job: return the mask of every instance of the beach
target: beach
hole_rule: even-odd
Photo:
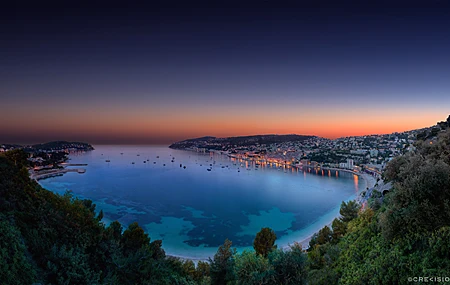
[[[97,206],[96,210],[103,210],[105,218],[119,221],[126,227],[132,221],[137,221],[153,240],[161,239],[168,255],[191,260],[204,261],[215,254],[219,245],[223,243],[227,237],[240,252],[245,249],[252,249],[252,243],[255,235],[263,227],[268,227],[277,232],[288,231],[284,234],[280,234],[277,243],[279,248],[288,249],[290,243],[299,242],[306,248],[312,235],[338,217],[341,202],[356,199],[358,195],[375,181],[368,175],[340,172],[340,175],[325,176],[312,173],[297,171],[295,167],[288,172],[278,171],[278,167],[249,167],[250,171],[238,171],[240,167],[224,155],[208,155],[169,149],[165,147],[131,146],[99,146],[95,152],[71,157],[70,169],[74,172],[82,165],[86,165],[86,173],[82,175],[72,174],[48,178],[40,181],[42,186],[57,193],[63,193],[68,189],[92,200]],[[61,169],[37,173],[47,175],[60,175],[68,170]],[[205,171],[213,163],[212,172]],[[122,189],[134,189],[129,192]],[[259,200],[255,207],[255,199]],[[188,167],[183,169],[180,164]]]

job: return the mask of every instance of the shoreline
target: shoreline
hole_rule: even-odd
[[[314,235],[321,229],[326,226],[331,227],[333,220],[340,217],[339,211],[330,217],[331,221],[321,224],[319,229],[310,234],[306,237],[288,244],[286,245],[279,246],[280,249],[285,250],[290,250],[291,245],[297,243],[301,245],[303,250],[307,250],[309,247],[309,243]],[[364,172],[359,173],[351,170],[346,169],[332,168],[321,168],[327,170],[331,170],[342,171],[350,173],[356,175],[364,181],[366,186],[364,191],[370,189],[374,187],[376,183],[376,178],[369,174]],[[213,259],[213,256],[205,258],[199,257],[192,257],[181,255],[171,254],[167,254],[167,256],[178,258],[182,260],[192,260],[196,265],[200,261],[208,262],[209,258]],[[354,198],[346,201],[356,200],[356,202],[361,203],[360,198],[360,192],[358,192]]]
[[[340,216],[339,211],[334,208],[329,212],[328,211],[329,216],[326,214],[319,218],[310,225],[304,228],[313,227],[305,232],[308,234],[301,236],[301,233],[290,243],[283,242],[277,246],[283,250],[290,250],[290,246],[296,243],[300,244],[303,250],[309,249],[309,243],[313,235],[325,226],[329,226],[331,228],[332,221]],[[31,178],[37,181],[43,179],[61,175],[68,172],[74,172],[83,173],[87,170],[80,168],[66,168],[62,169],[54,169],[44,173],[37,173],[30,169],[30,178]],[[323,167],[322,170],[341,171],[353,174],[364,180],[366,187],[363,189],[372,188],[376,182],[376,178],[367,173],[363,172],[359,173],[348,169],[330,168]],[[211,258],[212,260],[218,248],[212,251],[210,256],[203,255],[189,256],[191,254],[174,254],[166,253],[167,258],[168,257],[178,258],[182,260],[191,260],[196,264],[200,261],[206,262]],[[307,168],[313,168],[306,165],[303,169],[301,166],[293,165],[288,166],[299,169],[303,171]],[[359,202],[360,193],[364,190],[362,190],[355,195],[357,196],[345,201],[353,200]],[[65,166],[84,166],[87,164],[77,164],[61,163]],[[231,156],[221,153],[217,154],[229,156],[231,159]],[[250,245],[248,249],[253,248]],[[247,248],[241,248],[240,251]],[[337,206],[339,209],[340,205]],[[324,220],[321,221],[322,217]]]

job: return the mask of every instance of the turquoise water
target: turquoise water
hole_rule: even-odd
[[[213,255],[227,237],[240,250],[250,247],[257,232],[263,227],[270,227],[277,233],[277,245],[282,247],[307,237],[328,223],[338,214],[340,203],[345,200],[353,199],[358,191],[365,189],[365,184],[354,175],[347,173],[304,171],[272,165],[264,165],[257,167],[249,162],[235,160],[224,155],[209,153],[205,154],[171,149],[158,146],[97,146],[95,151],[71,155],[69,163],[87,163],[85,174],[71,173],[39,181],[43,187],[60,194],[70,189],[78,197],[91,199],[97,206],[97,210],[103,209],[105,224],[116,219],[125,226],[136,221],[148,232],[152,240],[162,239],[164,248],[168,254],[197,258],[204,258]]]

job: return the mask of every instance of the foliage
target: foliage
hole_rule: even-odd
[[[26,167],[29,165],[28,158],[28,154],[21,149],[13,149],[15,150],[11,150],[4,153],[5,157],[12,162],[14,162],[14,165],[20,167]]]
[[[353,200],[348,202],[347,203],[343,201],[341,205],[340,212],[341,217],[340,219],[345,223],[346,223],[356,218],[360,207],[356,201]]]
[[[272,274],[272,284],[276,284],[297,285],[305,284],[306,280],[306,257],[304,253],[300,244],[296,243],[291,246],[289,250],[285,251],[281,250],[275,250],[270,253],[268,257],[271,268]]]
[[[235,255],[234,262],[234,273],[237,280],[236,284],[270,284],[271,276],[270,267],[268,259],[259,254],[256,255],[255,253],[251,251],[246,250],[240,254]]]
[[[358,214],[355,208],[349,212],[356,213],[356,218],[347,219],[344,217],[354,217],[354,214],[345,214],[342,218],[333,220],[332,241],[324,244],[314,243],[308,252],[308,284],[408,284],[407,278],[413,276],[445,276],[450,266],[450,224],[449,205],[450,195],[450,169],[449,164],[450,134],[448,129],[438,134],[437,140],[432,142],[427,141],[416,143],[417,151],[392,159],[383,174],[385,182],[393,182],[393,188],[375,208],[367,208]]]
[[[256,253],[261,255],[266,258],[268,254],[277,247],[275,244],[276,236],[275,232],[272,229],[268,228],[262,228],[257,234],[254,240],[253,244],[254,250],[255,248]]]
[[[340,219],[334,219],[332,223],[332,240],[335,242],[337,242],[340,238],[346,234],[347,230],[347,224]]]
[[[47,270],[47,280],[53,284],[98,284],[100,277],[100,272],[96,272],[90,269],[88,257],[82,248],[73,248],[67,249],[64,244],[60,247],[54,246],[51,251],[48,257]]]
[[[9,220],[7,216],[0,214],[0,279],[3,284],[31,284],[36,278],[36,272],[26,255],[26,249],[20,238],[20,232]]]
[[[142,248],[145,246],[148,246],[150,242],[150,238],[148,236],[144,231],[137,223],[138,222],[133,222],[135,223],[130,224],[128,228],[123,232],[121,242],[123,249],[125,254],[132,253],[133,253]]]
[[[388,194],[386,209],[382,214],[380,219],[383,230],[383,235],[388,238],[393,238],[402,236],[411,233],[423,233],[435,230],[445,226],[450,226],[450,167],[449,163],[450,145],[450,132],[448,131],[441,136],[434,146],[426,145],[419,145],[417,153],[410,154],[394,159],[387,167],[385,173],[386,179],[394,183],[393,190]]]
[[[226,239],[223,245],[219,246],[217,253],[214,256],[213,260],[209,259],[210,264],[211,284],[226,284],[227,280],[233,279],[232,275],[234,263],[233,256],[236,252],[236,249],[231,249],[232,242],[230,240]]]

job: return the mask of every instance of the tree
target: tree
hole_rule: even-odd
[[[273,250],[277,248],[276,244],[275,246],[275,241],[277,237],[275,233],[272,229],[268,228],[262,228],[260,232],[258,232],[255,239],[253,243],[253,246],[257,254],[259,254],[265,257]]]
[[[226,239],[223,245],[219,246],[217,253],[214,255],[214,259],[212,261],[209,257],[210,266],[211,280],[211,284],[224,285],[226,284],[227,280],[232,279],[232,276],[229,276],[232,274],[233,262],[233,255],[236,254],[236,249],[231,249],[232,242],[230,240]]]
[[[199,261],[196,268],[195,279],[197,281],[201,281],[208,278],[210,275],[210,264],[206,262],[200,261]]]
[[[245,249],[242,253],[235,256],[234,272],[237,280],[237,284],[271,284],[270,281],[271,275],[269,261],[261,255],[256,255],[252,252]]]
[[[5,156],[11,161],[15,163],[13,164],[16,166],[22,167],[25,167],[29,165],[28,158],[28,154],[24,151],[21,149],[15,149],[13,150],[12,150],[5,152]]]
[[[106,229],[106,233],[108,236],[110,238],[116,241],[120,241],[123,229],[121,224],[117,221],[114,221],[110,223],[110,224]]]
[[[314,233],[309,243],[309,247],[308,251],[309,251],[313,250],[316,245],[323,245],[331,241],[332,240],[332,236],[333,234],[331,230],[328,226],[324,226],[318,233]]]
[[[334,242],[337,242],[341,237],[345,235],[347,228],[345,223],[339,219],[334,219],[332,223],[332,238]]]
[[[390,193],[387,200],[386,210],[382,213],[380,218],[384,236],[388,238],[399,237],[405,234],[412,233],[422,233],[434,230],[444,226],[450,226],[450,166],[441,160],[427,159],[419,156],[415,156],[410,158],[411,163],[407,163],[400,171],[396,177],[393,190]]]
[[[35,270],[27,258],[25,254],[26,249],[23,243],[23,238],[20,233],[20,232],[11,222],[7,221],[7,217],[0,213],[0,279],[3,284],[30,284],[36,281],[36,274]]]
[[[340,218],[343,222],[347,223],[357,217],[360,206],[359,205],[356,201],[353,200],[348,202],[347,203],[343,201],[341,205],[340,212],[341,218]]]
[[[135,252],[143,247],[150,244],[150,238],[138,224],[139,223],[135,222],[131,224],[130,224],[128,228],[123,232],[122,239],[122,244],[124,249],[124,253],[126,254],[130,253]]]
[[[269,263],[272,268],[272,277],[275,284],[300,285],[305,283],[306,275],[306,256],[303,252],[301,244],[295,243],[293,244],[288,251],[279,250],[275,250],[268,254]]]

